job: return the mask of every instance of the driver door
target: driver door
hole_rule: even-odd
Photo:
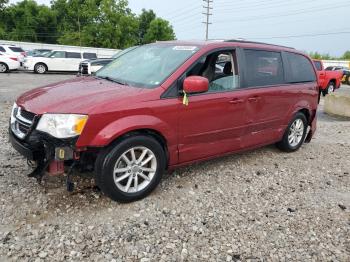
[[[238,90],[240,84],[236,56],[234,50],[225,50],[212,53],[203,58],[190,68],[184,77],[195,75],[206,77],[209,81],[209,91],[203,94],[189,95],[189,101],[188,106],[180,105],[179,110],[179,129],[178,138],[179,162],[183,163],[198,160],[233,151],[239,150],[242,144],[241,139],[244,129],[244,125],[245,121],[244,116],[246,95],[244,90]]]

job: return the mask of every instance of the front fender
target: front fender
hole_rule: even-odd
[[[121,136],[129,132],[138,130],[143,129],[148,129],[153,130],[159,133],[166,139],[167,143],[171,145],[176,143],[176,131],[171,128],[169,124],[156,117],[149,115],[135,115],[131,116],[123,117],[112,122],[103,127],[95,134],[85,137],[81,136],[77,142],[77,147],[104,147],[108,145],[116,139]]]

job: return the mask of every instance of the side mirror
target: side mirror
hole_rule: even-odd
[[[209,82],[207,78],[199,76],[190,76],[186,78],[183,83],[183,89],[186,93],[190,94],[199,93],[203,93],[208,91],[209,86]]]

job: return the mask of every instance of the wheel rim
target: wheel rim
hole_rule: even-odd
[[[335,92],[334,91],[334,86],[335,85],[331,84],[328,89],[329,93]]]
[[[43,73],[47,70],[46,69],[43,65],[38,65],[37,68],[37,72],[39,73]]]
[[[147,187],[151,182],[156,173],[157,167],[157,160],[155,154],[148,148],[139,146],[141,147],[133,147],[124,152],[118,159],[114,167],[113,176],[115,184],[120,190],[126,193],[135,193],[141,191]]]
[[[7,69],[5,65],[4,64],[0,64],[0,72],[3,73],[7,71]]]
[[[304,130],[304,124],[302,120],[300,119],[296,119],[291,126],[289,131],[288,140],[289,144],[293,147],[297,146],[301,141],[303,136]]]

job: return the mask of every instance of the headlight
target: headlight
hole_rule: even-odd
[[[88,118],[88,115],[66,114],[45,114],[41,117],[36,129],[40,131],[45,132],[57,138],[68,138],[80,135],[82,132]]]
[[[12,125],[15,121],[15,116],[17,113],[18,107],[16,103],[14,103],[14,104],[11,111],[11,117],[10,119]]]

